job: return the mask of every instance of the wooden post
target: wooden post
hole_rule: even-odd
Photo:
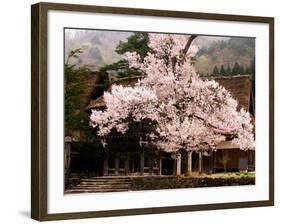
[[[125,164],[124,163],[125,167],[125,174],[126,176],[129,172],[129,158],[128,153],[126,153]]]
[[[189,151],[188,154],[188,174],[190,175],[192,172],[192,151]]]
[[[114,174],[117,175],[119,174],[119,153],[117,153],[115,154],[114,167]]]
[[[65,143],[64,160],[65,170],[65,174],[67,177],[70,173],[70,169],[71,157],[71,141],[72,141],[71,137],[67,136],[66,138],[65,136]]]
[[[144,151],[145,150],[141,149],[140,154],[140,172],[142,176],[144,173]]]
[[[176,173],[177,177],[179,175],[181,175],[181,154],[180,153],[176,155]]]
[[[254,158],[254,151],[250,150],[248,150],[249,152],[249,162],[248,160],[249,166],[249,170],[252,171],[255,169]]]
[[[213,168],[214,174],[216,172],[217,162],[217,151],[214,151],[214,164]]]
[[[158,175],[162,175],[162,158],[161,151],[159,151],[158,158]]]
[[[247,172],[249,172],[250,162],[250,150],[247,150],[246,154],[247,152]]]
[[[106,176],[108,175],[108,160],[109,154],[108,149],[103,149],[105,150],[104,155],[103,171],[103,175]]]
[[[203,170],[203,158],[201,150],[199,153],[199,174],[201,174]]]
[[[154,163],[153,165],[154,159],[151,155],[149,158],[149,174],[152,175],[153,175],[153,171]]]
[[[176,175],[176,159],[173,158],[173,175]]]
[[[214,171],[214,158],[213,153],[215,152],[211,151],[210,154],[210,173],[212,174]]]
[[[132,164],[131,172],[134,173],[135,171],[135,157],[132,156],[131,160]]]

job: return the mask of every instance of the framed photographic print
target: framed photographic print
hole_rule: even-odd
[[[273,206],[274,199],[274,18],[173,11],[48,3],[32,4],[32,200],[31,217],[39,221],[50,220],[131,215],[264,206]]]

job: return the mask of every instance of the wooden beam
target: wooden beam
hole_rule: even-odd
[[[64,145],[65,147],[64,157],[65,171],[65,176],[68,176],[70,174],[70,170],[71,156],[71,141],[65,141]]]
[[[199,168],[198,171],[199,169],[199,173],[200,175],[203,171],[203,157],[202,152],[199,152],[199,162],[198,166],[199,164]]]
[[[125,164],[124,163],[125,167],[125,174],[126,176],[129,172],[129,158],[128,153],[126,153]]]
[[[210,173],[214,173],[214,151],[211,151],[210,154]]]
[[[108,160],[109,154],[108,149],[105,149],[104,156],[103,171],[103,175],[106,176],[108,175]]]
[[[188,174],[191,174],[192,172],[192,153],[190,150],[188,153]]]
[[[152,175],[153,175],[154,162],[154,158],[151,156],[149,159],[149,174]]]
[[[162,154],[160,150],[159,152],[158,157],[158,175],[162,175],[162,155],[160,154]]]
[[[117,153],[115,154],[114,163],[114,174],[117,175],[119,174],[119,156],[120,158],[119,153]]]
[[[217,165],[217,151],[212,152],[214,153],[214,168],[213,166],[214,173],[215,173]]]
[[[176,173],[177,177],[179,175],[181,175],[181,154],[178,154],[176,158]]]
[[[141,149],[140,154],[140,172],[142,176],[144,173],[144,151],[145,150]]]
[[[132,166],[131,171],[133,174],[135,171],[135,159],[136,158],[132,157],[131,162],[132,162]]]
[[[173,159],[173,175],[176,175],[176,159]]]

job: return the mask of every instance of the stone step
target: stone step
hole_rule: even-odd
[[[120,183],[116,184],[108,183],[80,183],[77,185],[84,186],[122,186],[120,185],[125,186],[129,186],[133,183]]]
[[[85,179],[131,179],[131,176],[98,176],[96,177],[85,177]]]
[[[86,188],[82,187],[75,187],[77,188],[68,189],[71,190],[79,190],[84,191],[82,190],[89,191],[87,190],[100,191],[107,191],[107,192],[112,190],[114,191],[123,190],[127,190],[127,191],[131,189],[127,187],[110,187],[104,188],[100,188],[84,187]]]
[[[128,186],[132,184],[131,182],[123,183],[110,183],[106,182],[100,183],[84,182],[80,182],[78,185],[84,186],[88,185],[86,186],[119,186],[121,185]]]
[[[97,193],[112,192],[124,192],[129,190],[127,189],[108,189],[92,190],[76,189],[70,189],[72,190],[67,190],[66,193]]]
[[[98,182],[100,183],[94,182],[81,182],[78,184],[80,184],[84,185],[82,184],[91,185],[113,185],[128,184],[132,184],[132,182],[115,182],[117,183],[111,182]]]
[[[94,185],[103,184],[129,184],[133,182],[131,181],[87,181],[81,180],[80,183],[83,184],[96,184]]]
[[[108,183],[104,182],[106,183],[93,183],[81,182],[77,185],[84,186],[129,186],[133,183],[120,183],[116,184]]]
[[[91,177],[85,177],[85,179],[129,179],[133,176],[123,176],[125,175],[115,176],[116,175],[112,176],[108,175],[110,176],[97,176],[93,177],[95,176]]]
[[[128,187],[105,187],[107,188],[99,187],[101,188],[97,187],[75,187],[71,189],[87,190],[104,190],[119,189],[124,189],[128,190]]]
[[[71,189],[67,189],[66,193],[79,193],[104,192],[114,192],[127,191],[129,190],[132,183],[132,179],[129,177],[124,177],[120,176],[114,177],[110,177],[106,176],[108,177],[103,177],[83,178],[81,179],[79,184]]]
[[[119,182],[126,181],[131,181],[131,179],[129,178],[119,178],[121,179],[117,178],[82,178],[81,181],[91,181],[91,182],[93,181],[97,182],[102,181],[115,181]]]
[[[81,186],[77,186],[74,188],[72,189],[91,189],[95,190],[95,189],[99,190],[100,188],[100,190],[113,189],[130,189],[126,186],[113,186],[101,187]]]
[[[129,181],[133,181],[130,179],[97,179],[91,178],[93,179],[81,179],[81,181],[93,181],[97,182],[104,181],[111,181],[116,182]]]

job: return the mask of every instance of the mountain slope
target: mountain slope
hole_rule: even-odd
[[[222,64],[225,68],[228,66],[233,67],[236,62],[245,67],[251,67],[251,61],[253,61],[255,56],[255,38],[240,38],[234,37],[227,40],[223,40],[216,42],[211,43],[208,47],[203,47],[197,52],[195,66],[198,72],[202,74],[211,74],[215,65],[219,68]]]

